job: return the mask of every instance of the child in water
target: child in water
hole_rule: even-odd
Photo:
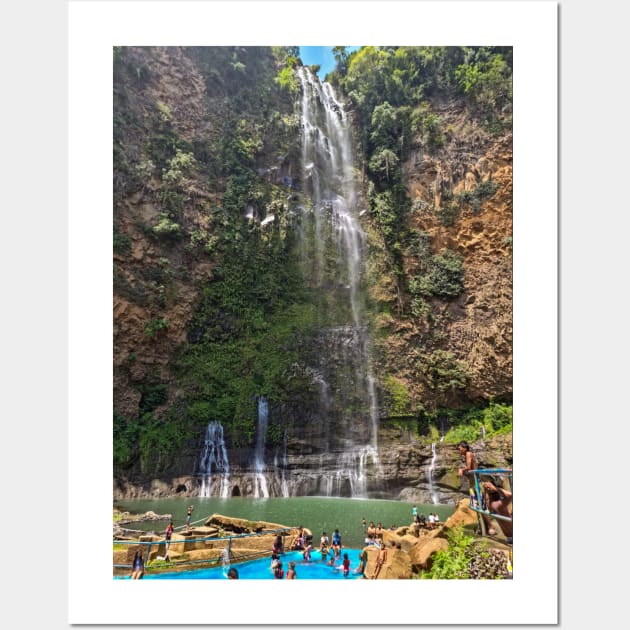
[[[289,567],[286,575],[286,579],[296,579],[297,577],[295,569],[295,562],[291,561],[288,566]]]
[[[347,553],[344,553],[343,560],[343,573],[344,577],[347,577],[349,573],[350,567],[350,561]]]
[[[284,577],[284,571],[282,567],[282,563],[278,562],[274,570],[274,577],[277,579],[283,579]]]
[[[304,560],[309,561],[309,563],[311,559],[311,555],[312,545],[310,541],[303,553]]]

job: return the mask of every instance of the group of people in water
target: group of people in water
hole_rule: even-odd
[[[351,563],[348,553],[344,553],[342,539],[339,529],[335,528],[331,537],[323,530],[317,551],[325,564],[332,567],[334,571],[340,571],[344,577],[349,577],[351,570]],[[368,558],[367,546],[374,546],[379,550],[372,579],[376,579],[387,559],[387,548],[383,540],[383,533],[384,529],[380,522],[376,526],[372,521],[368,526],[364,517],[362,522],[366,536],[365,547],[359,552],[358,564],[353,573],[367,579],[365,574]],[[271,571],[276,579],[297,579],[296,562],[290,561],[285,575],[280,555],[284,552],[283,547],[282,537],[277,535],[272,547]],[[298,529],[298,533],[289,545],[289,551],[301,551],[303,559],[306,563],[313,561],[313,535],[311,530],[301,525]],[[392,529],[396,529],[396,525],[392,525]],[[396,546],[393,541],[391,546]]]
[[[341,535],[337,527],[330,538],[325,530],[321,534],[319,546],[317,550],[325,564],[332,567],[334,571],[341,571],[344,577],[349,577],[351,565],[348,553],[342,553],[343,546]],[[280,535],[275,538],[272,548],[272,559],[270,569],[276,579],[297,579],[296,561],[289,561],[288,569],[285,573],[280,554],[284,553],[282,537]],[[298,533],[289,545],[289,551],[301,551],[303,559],[306,563],[313,561],[313,535],[310,529],[300,525],[298,529]],[[367,562],[367,553],[364,549],[359,556],[359,563],[354,573],[365,577],[364,573]]]

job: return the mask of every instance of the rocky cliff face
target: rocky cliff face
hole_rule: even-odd
[[[279,292],[260,297],[262,318],[275,327],[268,343],[280,344],[287,363],[259,360],[254,330],[263,330],[262,320],[247,328],[211,291],[220,282],[230,290],[230,251],[253,255],[244,263],[259,280],[273,258],[279,266],[300,267],[293,245],[295,218],[305,200],[300,196],[299,91],[295,85],[281,88],[277,79],[290,64],[282,54],[266,49],[226,49],[124,48],[114,54],[114,379],[115,497],[197,495],[202,482],[199,460],[206,424],[225,408],[225,444],[229,454],[229,494],[254,495],[262,474],[271,494],[353,494],[353,485],[367,487],[372,496],[399,497],[420,502],[455,502],[458,494],[456,447],[439,442],[416,418],[442,407],[463,409],[493,399],[511,401],[512,384],[512,133],[491,134],[475,121],[463,102],[434,100],[431,105],[442,118],[446,141],[436,150],[418,137],[403,166],[403,184],[412,203],[408,228],[415,237],[402,253],[402,276],[393,271],[388,251],[369,213],[362,216],[367,242],[374,359],[379,424],[377,453],[363,452],[344,463],[344,440],[359,440],[362,429],[345,420],[353,411],[367,413],[357,395],[344,386],[343,370],[331,367],[342,360],[343,328],[319,328],[307,305],[299,310],[300,323],[289,333],[280,315],[297,307]],[[456,297],[416,299],[409,283],[444,251],[457,253],[463,262],[463,289]],[[273,390],[264,454],[265,471],[253,471],[257,430],[256,402],[265,388]],[[511,463],[511,435],[476,444],[481,463],[503,465]],[[248,361],[230,366],[232,376],[252,375],[233,396],[236,407],[218,397],[229,394],[219,373],[238,352]],[[224,363],[210,363],[201,347],[208,342],[227,351]],[[239,335],[249,339],[247,348],[216,345]],[[335,422],[330,422],[322,402],[334,398]],[[204,360],[209,366],[200,377],[190,375]],[[404,391],[404,403],[397,404],[393,383]],[[301,361],[288,360],[299,348]],[[277,368],[277,383],[267,375]]]

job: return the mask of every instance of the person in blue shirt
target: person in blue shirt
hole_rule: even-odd
[[[332,538],[332,546],[334,553],[335,557],[340,557],[341,553],[341,537],[338,529],[335,529]]]

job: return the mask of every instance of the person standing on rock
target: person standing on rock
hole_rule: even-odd
[[[387,559],[387,550],[386,545],[382,544],[377,557],[374,573],[370,579],[376,579],[381,571],[383,565]]]
[[[170,543],[174,529],[172,520],[167,527],[165,533],[165,560],[170,560],[169,552]]]
[[[467,441],[461,441],[458,445],[459,452],[464,458],[464,464],[458,468],[458,475],[461,477],[465,477],[468,481],[469,489],[474,489],[474,474],[470,471],[477,469],[477,462],[473,452]]]
[[[187,510],[186,523],[186,531],[190,531],[191,522],[191,518],[194,507],[192,505],[190,506],[189,506]]]

